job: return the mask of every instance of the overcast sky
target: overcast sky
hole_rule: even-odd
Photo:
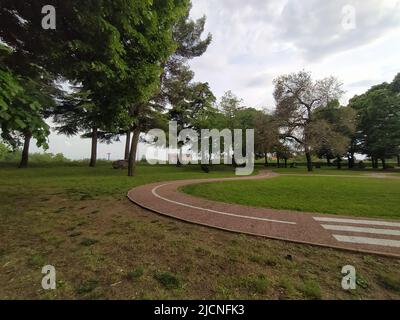
[[[206,30],[213,35],[213,41],[207,52],[203,56],[192,61],[191,65],[196,74],[196,81],[208,82],[215,95],[219,98],[227,91],[231,90],[244,101],[245,105],[259,108],[266,107],[270,109],[274,108],[272,80],[278,75],[303,70],[311,71],[315,79],[333,75],[340,79],[346,92],[342,102],[346,103],[349,98],[365,91],[372,85],[385,81],[391,81],[400,70],[400,0],[229,0],[192,0],[193,4],[192,16],[197,18],[203,15],[207,16]],[[50,138],[50,152],[61,152],[70,158],[77,159],[88,158],[90,154],[90,141],[82,140],[78,137],[70,139],[52,134]],[[123,139],[122,142],[111,145],[99,145],[99,157],[105,159],[110,152],[112,159],[120,159],[123,153]]]

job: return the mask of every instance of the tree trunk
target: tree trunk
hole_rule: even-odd
[[[387,169],[386,164],[386,160],[385,159],[381,159],[383,170]]]
[[[371,158],[372,162],[372,165],[373,169],[379,169],[379,166],[378,159],[374,157]]]
[[[286,158],[284,158],[284,160],[285,166],[284,164],[285,168],[287,168],[287,163],[288,159]]]
[[[307,167],[308,171],[311,172],[313,171],[313,167],[312,160],[311,152],[310,151],[306,151]]]
[[[331,160],[328,156],[327,159],[327,164],[329,168],[331,165]]]
[[[129,160],[130,150],[131,137],[131,133],[132,132],[128,131],[126,133],[126,137],[125,154],[125,158],[123,159],[128,160]]]
[[[278,154],[277,157],[277,168],[280,168],[280,158]]]
[[[397,166],[400,167],[400,155],[397,155]]]
[[[89,166],[91,167],[95,167],[96,166],[97,156],[97,152],[98,134],[98,130],[95,126],[92,130],[92,134],[91,149],[91,157]]]
[[[235,169],[237,166],[237,165],[234,154],[232,156],[232,165]]]
[[[131,144],[129,159],[128,174],[131,177],[135,175],[136,167],[136,158],[138,145],[140,134],[140,127],[137,125],[134,130],[132,139]]]
[[[339,171],[342,167],[341,163],[342,161],[341,157],[337,157],[337,169],[339,169]]]
[[[350,153],[352,154],[349,154],[348,159],[348,167],[349,169],[353,169],[355,164],[354,155],[354,153]]]
[[[267,167],[269,166],[268,160],[268,156],[266,152],[264,156],[265,162],[264,164],[266,168]]]
[[[32,136],[33,135],[29,132],[25,132],[27,133],[24,133],[24,145],[22,153],[21,161],[19,167],[20,168],[27,168],[28,164],[29,156],[29,151],[30,143]]]
[[[182,154],[183,154],[182,150],[182,146],[180,145],[178,145],[178,149],[177,158],[176,167],[181,167],[182,165],[181,161],[179,160],[182,159]]]

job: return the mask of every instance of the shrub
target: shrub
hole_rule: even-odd
[[[162,284],[165,288],[170,289],[178,289],[182,287],[182,284],[180,279],[176,276],[168,272],[157,272],[154,276],[155,279]]]

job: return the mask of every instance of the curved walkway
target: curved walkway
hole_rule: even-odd
[[[191,196],[178,191],[180,187],[191,184],[236,180],[271,179],[280,175],[269,171],[262,171],[259,175],[247,177],[224,178],[185,180],[156,183],[137,187],[129,191],[128,198],[136,204],[144,208],[160,214],[188,222],[229,231],[306,244],[392,256],[400,258],[400,221],[396,221],[358,218],[324,214],[260,208],[217,202]]]

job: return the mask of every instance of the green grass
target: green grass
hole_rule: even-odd
[[[341,299],[400,299],[396,278],[400,280],[400,260],[371,255],[361,254],[242,235],[185,223],[144,210],[132,204],[126,197],[127,191],[134,186],[159,181],[182,179],[234,176],[232,168],[223,166],[213,168],[210,174],[203,173],[198,166],[177,168],[172,166],[139,166],[136,178],[128,178],[125,171],[113,170],[110,164],[100,162],[98,167],[93,169],[76,163],[46,166],[37,164],[26,170],[18,170],[9,165],[0,168],[0,299],[300,299],[304,298]],[[352,264],[368,283],[368,289],[358,286],[356,291],[350,293],[341,289],[341,267]],[[57,274],[57,289],[46,291],[41,288],[42,267],[48,264],[55,266]]]
[[[81,245],[86,246],[91,246],[97,243],[98,241],[99,240],[85,238],[85,240],[84,238],[81,242]]]
[[[382,285],[391,290],[398,292],[400,292],[400,281],[399,276],[393,273],[383,273],[378,276],[378,280]]]
[[[157,272],[154,274],[154,278],[167,289],[178,289],[182,287],[182,283],[181,279],[177,276],[169,272]]]
[[[127,277],[130,281],[131,280],[137,279],[143,276],[144,272],[144,268],[143,267],[139,267],[135,269],[134,270],[127,273]]]
[[[76,290],[77,293],[80,294],[86,294],[92,292],[98,285],[98,281],[95,279],[91,279],[87,281],[86,281],[79,286]]]
[[[268,288],[269,282],[265,275],[261,274],[259,275],[253,275],[245,277],[239,278],[239,284],[245,288],[249,291],[256,294],[262,294],[266,292],[267,292]]]
[[[308,299],[313,300],[317,300],[321,299],[322,296],[320,287],[318,283],[314,281],[310,280],[309,280],[305,282],[302,288],[303,293],[305,298]]]
[[[312,172],[308,172],[305,167],[298,167],[294,168],[270,168],[268,169],[281,174],[290,174],[313,175],[338,175],[361,176],[375,174],[381,174],[397,176],[400,175],[400,173],[398,169],[387,170],[367,168],[368,169],[358,169],[350,170],[345,167],[339,170],[334,167],[326,167],[318,169],[314,168]]]
[[[271,179],[254,181],[236,181],[191,185],[183,187],[183,191],[189,194],[218,201],[260,207],[322,213],[389,218],[400,218],[400,180],[390,179],[385,179],[338,177],[327,177],[311,176],[307,177],[283,176]]]
[[[128,190],[136,186],[154,182],[172,180],[202,178],[208,178],[233,176],[234,172],[232,168],[228,166],[220,166],[212,168],[210,173],[207,174],[202,171],[199,166],[186,166],[179,168],[172,166],[161,166],[139,165],[137,169],[137,176],[133,178],[127,177],[127,172],[124,170],[118,170],[112,169],[110,163],[104,163],[95,168],[89,168],[85,166],[65,166],[35,167],[21,170],[13,167],[0,168],[0,182],[2,186],[2,192],[0,195],[0,201],[5,200],[14,193],[15,190],[23,186],[22,190],[31,189],[31,190],[43,188],[65,193],[68,196],[80,200],[92,199],[102,196],[114,196],[118,197],[125,196]]]

